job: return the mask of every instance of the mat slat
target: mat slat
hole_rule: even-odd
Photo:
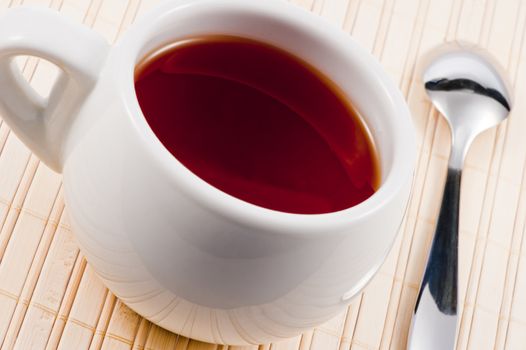
[[[17,337],[15,345],[15,349],[40,349],[44,348],[50,335],[69,281],[71,277],[75,263],[79,254],[78,248],[71,231],[64,224],[67,219],[63,217],[55,234],[39,277]]]

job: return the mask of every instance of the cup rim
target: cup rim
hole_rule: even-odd
[[[244,0],[172,0],[166,2],[146,15],[128,31],[116,46],[120,52],[120,62],[118,82],[122,96],[134,127],[145,143],[151,157],[156,159],[163,173],[174,180],[186,196],[192,198],[202,206],[211,210],[218,215],[227,216],[247,227],[257,227],[268,233],[308,234],[346,230],[350,224],[361,224],[382,208],[390,203],[412,178],[416,159],[416,140],[409,110],[400,91],[375,58],[343,31],[322,18],[287,2],[279,0],[248,2]],[[170,18],[176,11],[201,6],[209,11],[214,6],[223,11],[229,8],[239,10],[254,11],[286,21],[302,29],[306,35],[315,34],[349,47],[349,52],[360,58],[361,69],[379,84],[387,102],[396,116],[393,135],[393,163],[376,192],[366,200],[352,207],[334,212],[318,214],[302,214],[283,212],[262,207],[242,200],[222,191],[193,173],[180,162],[164,146],[150,127],[139,105],[134,86],[134,76],[136,64],[143,57],[139,55],[147,39],[147,29],[151,24],[163,17]]]

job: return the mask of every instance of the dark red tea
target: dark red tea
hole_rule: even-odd
[[[139,103],[148,123],[161,142],[181,163],[198,176],[217,188],[235,197],[262,207],[290,213],[315,214],[338,211],[354,206],[371,196],[379,185],[379,169],[374,146],[363,122],[336,86],[318,71],[300,59],[278,48],[256,41],[231,36],[204,36],[181,41],[152,53],[140,62],[136,68],[135,87]]]

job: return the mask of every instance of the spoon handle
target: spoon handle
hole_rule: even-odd
[[[414,311],[411,330],[408,343],[408,350],[445,350],[454,349],[457,320],[457,285],[458,263],[458,234],[461,170],[449,167],[439,216],[434,235],[432,247],[430,252],[421,286]]]

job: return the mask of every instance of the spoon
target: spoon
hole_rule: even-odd
[[[435,107],[446,119],[452,135],[452,144],[448,167],[448,172],[440,212],[434,234],[434,238],[414,311],[408,345],[409,350],[445,350],[454,349],[458,315],[457,310],[458,242],[459,207],[461,175],[465,157],[470,146],[478,134],[497,125],[507,118],[511,109],[509,93],[503,80],[488,58],[479,53],[462,49],[456,49],[443,54],[432,61],[425,71],[423,77],[427,94]]]

